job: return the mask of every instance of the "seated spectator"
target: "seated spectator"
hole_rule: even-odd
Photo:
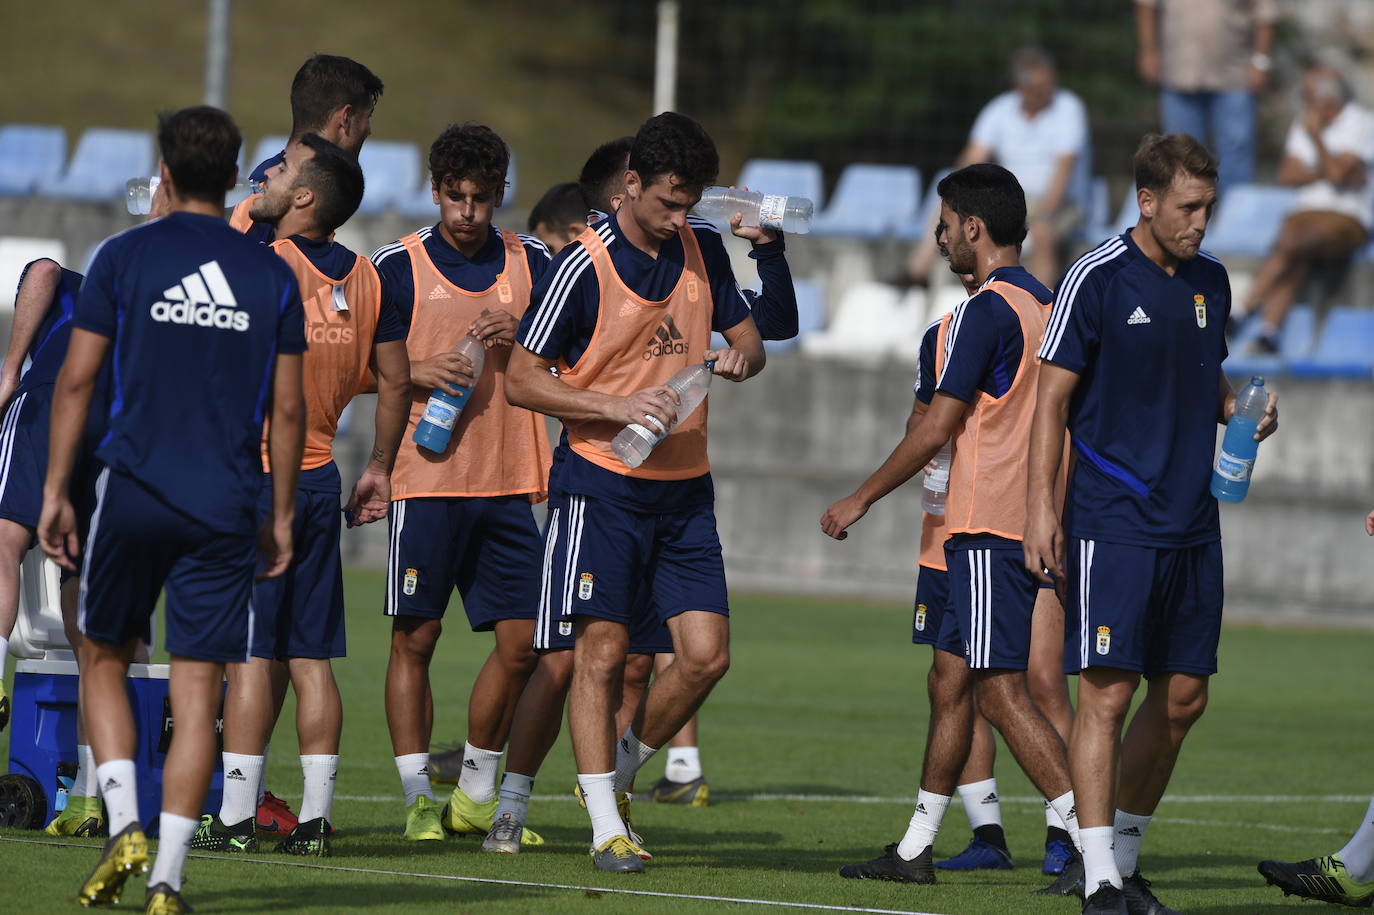
[[[1258,352],[1278,352],[1278,334],[1300,284],[1315,262],[1348,258],[1366,243],[1374,213],[1374,182],[1369,170],[1374,163],[1374,118],[1369,110],[1355,103],[1348,83],[1335,68],[1319,64],[1305,70],[1302,88],[1303,110],[1290,129],[1277,176],[1279,183],[1300,188],[1294,209],[1285,220],[1273,248],[1256,275],[1249,294],[1232,326],[1238,325],[1245,316],[1259,314],[1264,324],[1254,346]]]
[[[957,162],[957,168],[980,162],[996,162],[1012,172],[1024,188],[1028,207],[1027,269],[1044,283],[1057,282],[1063,242],[1082,221],[1087,187],[1088,128],[1085,107],[1076,94],[1058,87],[1054,63],[1046,52],[1029,46],[1013,55],[1011,70],[1013,89],[994,97],[980,112]],[[933,235],[916,249],[909,268],[910,281],[926,283],[937,253]]]
[[[556,254],[586,229],[588,222],[588,209],[577,182],[565,182],[552,186],[535,205],[528,218],[528,231],[538,237],[548,248],[551,255]]]

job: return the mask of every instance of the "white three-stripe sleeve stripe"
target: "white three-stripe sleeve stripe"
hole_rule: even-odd
[[[559,266],[522,344],[531,351],[537,353],[546,345],[566,301],[582,273],[591,263],[590,253],[585,246],[579,245],[577,250]],[[609,244],[612,239],[609,222],[597,229],[597,234],[601,237],[603,244]]]
[[[950,359],[969,299],[965,299],[955,309],[950,319],[950,323],[946,335],[943,364],[939,376],[936,380],[937,387],[941,384],[950,364]]]
[[[24,392],[13,402],[4,418],[3,424],[0,428],[0,498],[2,498],[7,488],[12,462],[14,444],[17,433],[18,419],[22,412],[24,402],[28,392]]]
[[[1070,268],[1060,289],[1057,293],[1050,320],[1039,353],[1040,358],[1052,361],[1067,326],[1077,293],[1083,282],[1092,269],[1118,257],[1127,250],[1126,245],[1118,238],[1113,238],[1082,257]]]
[[[545,547],[542,571],[540,600],[536,633],[536,648],[550,648],[550,628],[551,624],[550,595],[553,559],[558,538],[558,526],[560,515],[560,509],[555,507],[549,515],[545,538]]]

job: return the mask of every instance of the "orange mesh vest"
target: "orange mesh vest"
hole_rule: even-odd
[[[946,536],[962,533],[987,533],[1019,541],[1024,539],[1029,445],[1040,363],[1035,355],[1041,343],[1049,312],[1031,293],[1003,281],[991,281],[982,287],[999,293],[1018,316],[1023,336],[1022,356],[1010,388],[1000,399],[979,391],[968,407],[954,440],[953,458],[946,509]],[[944,351],[949,323],[941,325],[936,349]]]
[[[245,233],[252,227],[253,222],[249,215],[249,211],[255,195],[250,194],[233,208],[229,220],[230,227],[241,233]]]
[[[667,299],[655,302],[639,297],[620,280],[609,253],[598,234],[590,228],[577,239],[587,248],[600,285],[599,314],[589,345],[575,366],[560,365],[560,379],[571,387],[620,396],[667,382],[678,371],[701,360],[709,346],[714,301],[694,232],[688,227],[678,231],[684,250],[684,268],[676,286]],[[618,422],[586,421],[565,423],[571,449],[593,464],[622,475],[653,480],[679,480],[700,477],[709,471],[706,440],[708,397],[687,420],[674,429],[638,468],[630,469],[611,450],[611,441],[622,427]]]
[[[368,368],[379,315],[381,287],[377,272],[367,257],[355,256],[354,266],[342,280],[336,281],[319,272],[291,241],[283,239],[272,243],[271,248],[290,266],[299,284],[305,317],[308,348],[303,356],[304,395],[306,406],[306,437],[301,469],[310,471],[332,461],[332,445],[342,410],[358,392]],[[264,469],[269,471],[266,442],[264,435]]]
[[[944,543],[947,538],[945,515],[935,515],[922,511],[923,515],[918,565],[940,571],[947,571]],[[941,341],[952,316],[952,312],[942,316],[937,335],[937,343],[933,368],[934,376],[938,380],[944,365],[944,349]]]
[[[431,391],[412,387],[412,408],[392,476],[393,500],[422,497],[489,497],[529,493],[533,502],[545,498],[552,451],[542,416],[508,404],[503,388],[511,347],[501,344],[485,351],[485,367],[455,425],[448,445],[442,456],[421,449],[411,440]],[[407,345],[411,362],[419,362],[450,350],[467,332],[467,328],[485,310],[510,312],[518,320],[528,306],[533,284],[522,242],[516,233],[502,230],[506,262],[494,285],[482,292],[470,292],[448,281],[430,259],[417,233],[401,239],[410,256],[415,298]]]

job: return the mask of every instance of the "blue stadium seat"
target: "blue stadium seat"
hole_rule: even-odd
[[[917,214],[920,201],[921,179],[919,170],[911,166],[866,164],[851,164],[844,169],[827,208],[816,215],[812,230],[815,234],[875,239],[887,237],[912,220]]]
[[[1109,186],[1106,178],[1096,177],[1091,180],[1089,197],[1082,224],[1075,234],[1077,239],[1087,244],[1094,245],[1111,233],[1110,222],[1111,218],[1110,209]]]
[[[922,240],[934,227],[940,207],[940,198],[938,192],[939,182],[954,170],[950,168],[941,168],[934,176],[914,217],[899,225],[896,231],[897,237],[904,241],[914,242]]]
[[[258,165],[282,152],[289,138],[285,135],[267,135],[259,139],[255,147],[251,159],[247,161],[248,172],[242,176],[245,181],[250,173],[256,169]]]
[[[1310,357],[1295,360],[1290,363],[1290,369],[1295,375],[1326,378],[1337,377],[1368,379],[1374,376],[1374,310],[1349,307],[1336,307],[1330,311]]]
[[[1235,256],[1259,258],[1267,255],[1296,196],[1296,190],[1292,188],[1243,184],[1231,187],[1218,203],[1216,211],[1207,231],[1204,246],[1209,252],[1222,257]]]
[[[823,329],[826,323],[826,306],[821,286],[818,282],[808,279],[794,279],[793,283],[796,296],[798,312],[798,335],[792,339],[779,341],[765,341],[765,348],[768,353],[778,353],[789,352],[797,348],[800,338],[809,333]]]
[[[60,174],[65,161],[66,147],[65,131],[59,126],[10,124],[0,127],[0,195],[28,195],[41,180],[55,178]]]
[[[420,175],[420,155],[418,147],[414,143],[372,140],[364,145],[359,156],[366,182],[364,197],[358,210],[359,214],[376,214],[401,205],[402,201],[413,194]]]
[[[1228,346],[1231,354],[1223,366],[1224,371],[1233,376],[1258,375],[1270,376],[1287,371],[1292,362],[1309,358],[1315,337],[1315,313],[1312,307],[1298,304],[1290,310],[1279,336],[1280,353],[1272,355],[1253,355],[1246,352],[1262,329],[1261,321],[1248,320]]]
[[[65,174],[40,180],[35,190],[41,195],[66,199],[100,201],[124,198],[126,181],[130,178],[149,175],[156,163],[153,138],[147,131],[111,128],[89,128],[82,136],[72,156]]]
[[[746,162],[735,185],[774,195],[799,196],[812,200],[818,212],[823,206],[823,181],[821,166],[815,161],[759,159],[751,159]]]

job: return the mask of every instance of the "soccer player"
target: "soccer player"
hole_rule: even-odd
[[[1186,135],[1146,136],[1133,160],[1140,218],[1132,230],[1104,242],[1072,265],[1064,277],[1039,356],[1043,360],[1031,439],[1025,565],[1041,579],[1067,585],[1065,656],[1080,669],[1077,716],[1069,745],[1081,830],[1088,912],[1165,912],[1136,867],[1141,841],[1172,772],[1183,739],[1205,708],[1209,676],[1215,672],[1223,602],[1222,560],[1217,502],[1208,491],[1218,423],[1225,424],[1234,412],[1235,397],[1221,368],[1227,352],[1223,331],[1231,304],[1226,269],[1200,247],[1216,198],[1217,161],[1198,141]],[[1076,456],[1062,522],[1053,500],[1068,427]],[[1149,688],[1122,741],[1121,729],[1142,674]],[[1255,436],[1263,440],[1278,426],[1273,393]]]
[[[335,55],[315,54],[302,64],[293,78],[290,94],[292,125],[288,146],[306,133],[313,133],[337,145],[357,157],[371,130],[371,120],[384,87],[382,82],[365,66],[349,58]],[[234,207],[229,224],[258,241],[269,243],[274,237],[269,223],[253,220],[254,195],[250,195]],[[249,175],[250,183],[265,181],[268,170],[282,162],[284,150],[258,164]],[[281,689],[284,696],[284,678]]]
[[[170,701],[177,725],[164,769],[160,850],[149,881],[148,911],[182,912],[181,871],[214,765],[216,715],[225,663],[247,658],[252,622],[251,592],[259,544],[265,557],[261,575],[280,576],[291,560],[295,486],[305,428],[300,355],[306,347],[297,281],[282,261],[224,224],[224,194],[234,181],[241,134],[226,112],[201,106],[163,115],[157,126],[169,215],[114,236],[100,246],[74,311],[72,339],[54,393],[50,460],[38,533],[45,552],[66,569],[75,569],[77,526],[68,488],[95,377],[108,352],[115,384],[108,431],[96,454],[107,466],[101,473],[82,570],[79,613],[82,631],[81,698],[112,834],[79,896],[86,905],[107,905],[117,900],[130,873],[146,870],[149,850],[138,820],[133,726],[124,681],[136,638],[145,628],[165,582],[166,645],[171,656]],[[256,522],[262,426],[270,410],[274,510],[260,530]]]
[[[564,182],[550,187],[531,210],[527,224],[528,231],[542,241],[553,256],[584,231],[587,225],[587,208],[578,182]]]
[[[378,275],[370,261],[329,240],[332,233],[354,213],[363,196],[364,178],[355,156],[310,132],[287,147],[284,161],[268,170],[265,192],[254,197],[254,222],[271,225],[278,239],[270,246],[291,268],[302,291],[309,348],[303,359],[307,412],[307,439],[296,496],[293,562],[284,576],[255,586],[252,660],[229,665],[224,721],[224,795],[219,815],[203,814],[191,848],[227,851],[255,850],[255,819],[264,745],[274,724],[271,661],[286,661],[298,699],[296,717],[305,794],[298,824],[275,850],[302,855],[330,854],[330,818],[343,713],[330,659],[345,655],[343,580],[339,544],[341,522],[339,471],[331,456],[340,413],[362,386],[370,364],[377,379],[378,395],[372,456],[353,489],[347,507],[353,526],[384,518],[390,503],[390,472],[410,408],[409,364],[404,343],[405,329],[393,305],[383,309]],[[261,518],[270,512],[270,477],[258,503]]]
[[[917,883],[935,883],[931,848],[971,746],[973,704],[1003,736],[1029,777],[1074,832],[1073,798],[1062,739],[1028,697],[1026,678],[1038,584],[1022,567],[1019,543],[1024,531],[1024,457],[1034,403],[1037,368],[1034,354],[1045,325],[1051,292],[1019,265],[1019,247],[1025,236],[1026,200],[1017,179],[1000,165],[976,164],[951,173],[937,185],[942,203],[936,235],[954,273],[973,273],[981,291],[960,305],[941,329],[937,348],[936,387],[929,408],[879,469],[854,494],[832,505],[820,520],[824,533],[838,540],[877,501],[925,467],[948,440],[953,446],[945,521],[945,550],[949,591],[933,663],[931,681],[931,717],[918,801],[906,835],[874,860],[841,868],[842,877]]]
[[[419,423],[432,390],[472,389],[443,455],[421,450],[407,433],[393,471],[389,561],[385,613],[393,618],[391,655],[386,678],[387,717],[407,808],[405,837],[412,840],[440,840],[447,832],[487,834],[497,805],[496,776],[518,698],[536,663],[533,641],[542,546],[530,504],[545,499],[550,452],[544,419],[507,402],[504,386],[517,322],[548,262],[545,246],[536,239],[493,226],[493,212],[501,204],[510,156],[504,141],[487,126],[452,124],[432,144],[428,158],[439,222],[379,249],[372,257],[382,279],[382,292],[399,310],[407,326],[412,385],[411,430]],[[427,767],[432,726],[429,669],[447,605],[456,586],[473,631],[494,631],[495,645],[472,687],[461,777],[442,813],[434,798]],[[486,343],[486,367],[477,379],[466,357],[449,351],[469,333]],[[527,845],[543,841],[526,831]]]
[[[1374,904],[1374,799],[1372,799],[1359,828],[1343,848],[1334,854],[1292,863],[1268,860],[1259,862],[1258,869],[1268,884],[1278,886],[1286,896],[1292,894],[1304,898],[1354,907],[1369,907]],[[1366,531],[1374,536],[1374,511],[1366,519]]]
[[[547,531],[540,632],[571,622],[576,632],[569,718],[581,789],[592,822],[594,866],[603,871],[642,872],[642,859],[617,808],[616,791],[626,791],[638,768],[689,719],[728,667],[728,603],[707,458],[705,405],[668,434],[641,466],[631,471],[610,449],[611,440],[625,424],[647,421],[669,430],[676,419],[677,395],[663,384],[676,372],[703,359],[714,363],[714,373],[736,382],[763,369],[764,349],[716,231],[691,226],[686,215],[717,175],[719,160],[711,137],[691,119],[670,111],[643,124],[630,150],[625,199],[619,210],[561,252],[521,323],[506,385],[511,402],[557,417],[565,426],[549,481],[552,511]],[[651,686],[633,724],[616,744],[615,716],[635,605],[669,624],[676,661]],[[723,332],[729,346],[717,351],[708,349],[711,330]]]

